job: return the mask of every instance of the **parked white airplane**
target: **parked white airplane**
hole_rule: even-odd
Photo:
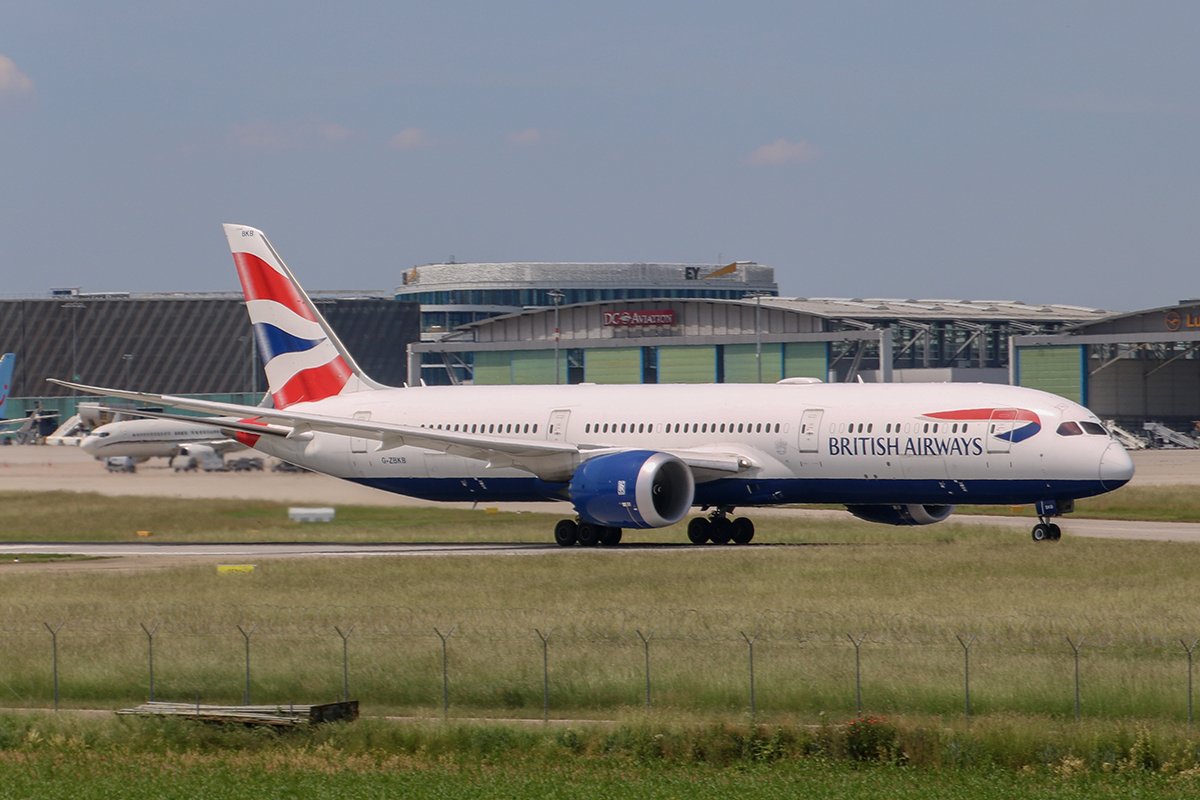
[[[1111,491],[1131,480],[1132,460],[1086,408],[1055,395],[1019,387],[977,384],[833,384],[793,379],[770,385],[476,386],[388,388],[364,375],[261,231],[240,225],[225,226],[275,405],[272,409],[61,383],[85,391],[152,404],[243,418],[212,422],[256,449],[304,467],[381,489],[436,500],[570,500],[578,516],[555,525],[558,544],[616,544],[624,528],[654,528],[676,524],[695,506],[712,512],[688,523],[691,542],[749,542],[755,530],[749,517],[730,518],[735,508],[794,503],[840,503],[861,519],[897,525],[925,525],[947,519],[956,503],[1037,504],[1034,540],[1057,539],[1061,530],[1049,519],[1072,510],[1075,499]]]
[[[214,425],[182,419],[156,419],[144,418],[122,420],[101,425],[83,438],[79,445],[83,451],[99,459],[114,457],[131,457],[141,462],[154,457],[172,458],[182,445],[201,444],[211,446],[217,453],[244,447]]]

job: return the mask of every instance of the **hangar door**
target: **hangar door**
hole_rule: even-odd
[[[716,348],[712,346],[660,346],[658,350],[658,383],[712,383],[716,381]]]
[[[758,364],[755,344],[733,344],[724,346],[724,383],[758,383]],[[763,383],[774,383],[782,378],[782,345],[778,343],[763,343],[761,347],[761,378]]]
[[[475,384],[480,385],[511,384],[511,354],[507,351],[479,351],[474,354],[473,380]]]
[[[529,351],[476,351],[474,361],[474,383],[478,385],[538,384],[555,384],[554,350],[531,350]],[[560,353],[563,365],[560,379],[565,383],[565,353]]]
[[[556,383],[555,354],[553,350],[531,350],[527,351],[512,351],[511,355],[512,371],[512,384],[552,384]],[[565,384],[565,364],[566,356],[565,352],[560,352],[560,367],[558,379]]]
[[[1086,347],[1079,345],[1058,346],[1024,346],[1017,348],[1016,383],[1021,386],[1043,390],[1066,398],[1086,406]]]
[[[828,344],[824,342],[789,342],[784,345],[783,362],[783,377],[806,377],[817,378],[823,381],[828,380]]]
[[[636,384],[642,382],[642,351],[639,346],[629,348],[590,348],[584,350],[584,381],[599,384]]]

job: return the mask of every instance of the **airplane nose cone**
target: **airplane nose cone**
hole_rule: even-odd
[[[1110,443],[1102,455],[1100,463],[1100,480],[1104,490],[1112,490],[1124,485],[1133,477],[1134,469],[1132,460],[1123,446],[1114,441]]]

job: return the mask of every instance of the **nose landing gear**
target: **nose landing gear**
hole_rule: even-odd
[[[1060,501],[1052,500],[1038,501],[1036,505],[1039,521],[1033,528],[1031,534],[1033,541],[1037,542],[1048,541],[1058,541],[1061,537],[1061,529],[1059,525],[1050,521],[1053,517],[1072,512],[1074,505],[1073,500]]]
[[[1061,537],[1061,530],[1060,526],[1054,523],[1044,522],[1040,522],[1032,528],[1032,539],[1037,542],[1046,541],[1058,541]]]

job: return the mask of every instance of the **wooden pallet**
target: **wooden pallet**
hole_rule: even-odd
[[[132,708],[120,709],[116,713],[120,715],[165,716],[188,718],[211,723],[292,727],[338,721],[352,721],[358,718],[358,700],[311,705],[262,705],[226,706],[189,703],[148,702]]]

